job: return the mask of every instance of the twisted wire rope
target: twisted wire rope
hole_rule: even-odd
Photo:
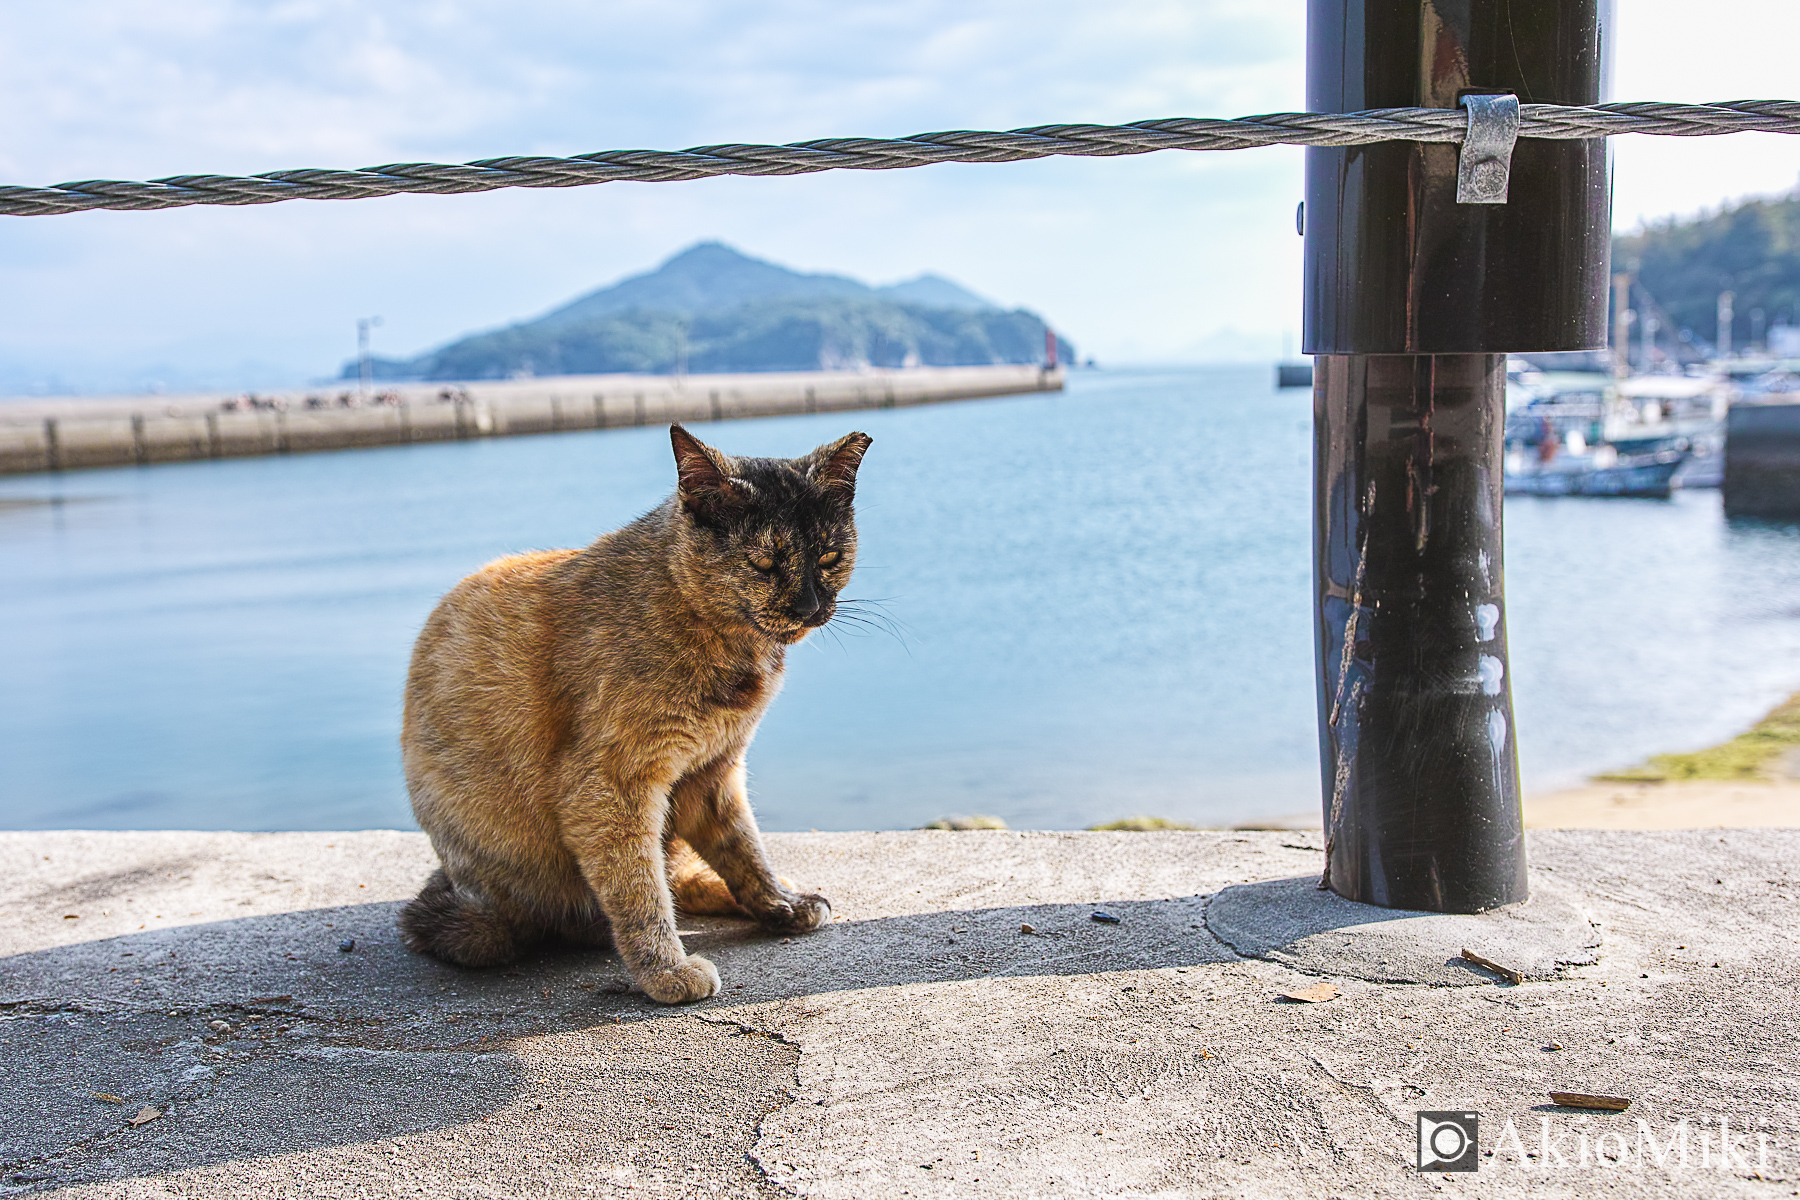
[[[201,205],[250,205],[297,199],[354,199],[399,194],[455,194],[519,187],[569,187],[621,181],[664,182],[728,175],[797,175],[837,169],[888,170],[947,162],[978,163],[1019,161],[1055,156],[1118,156],[1174,149],[1205,151],[1284,145],[1343,147],[1394,141],[1461,143],[1467,130],[1467,114],[1457,109],[1395,108],[1343,114],[1275,113],[1233,119],[1169,118],[1116,126],[1081,124],[1046,125],[1007,131],[946,131],[895,139],[831,138],[783,145],[723,144],[672,152],[637,150],[605,151],[573,157],[502,157],[461,164],[399,163],[354,170],[298,169],[251,176],[185,175],[146,181],[89,180],[44,187],[0,186],[0,216],[52,215],[100,209],[134,211]],[[1520,105],[1520,138],[1585,139],[1632,133],[1686,137],[1748,132],[1800,134],[1800,102],[1765,100],[1692,105],[1656,102],[1616,103],[1593,106]]]

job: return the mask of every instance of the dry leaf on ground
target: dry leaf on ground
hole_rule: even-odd
[[[1305,1003],[1320,1003],[1336,998],[1339,994],[1339,988],[1335,983],[1322,982],[1298,990],[1282,993],[1280,999]]]

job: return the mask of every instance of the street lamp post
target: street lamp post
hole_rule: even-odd
[[[382,325],[382,316],[374,316],[357,319],[360,392],[360,401],[366,405],[370,398],[372,379],[372,360],[370,346],[371,328]]]

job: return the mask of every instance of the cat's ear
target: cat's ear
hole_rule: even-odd
[[[701,442],[678,424],[669,429],[678,472],[678,494],[683,508],[694,515],[705,515],[742,504],[745,498],[741,488],[731,474],[731,463],[719,452]]]
[[[841,494],[846,499],[853,497],[857,472],[865,453],[873,439],[861,432],[853,432],[835,442],[819,448],[812,453],[809,475],[823,489]]]

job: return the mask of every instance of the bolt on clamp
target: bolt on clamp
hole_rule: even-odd
[[[1468,112],[1467,132],[1459,154],[1456,202],[1468,204],[1503,204],[1507,202],[1511,158],[1520,128],[1519,100],[1514,94],[1472,95],[1463,97],[1459,104]]]

